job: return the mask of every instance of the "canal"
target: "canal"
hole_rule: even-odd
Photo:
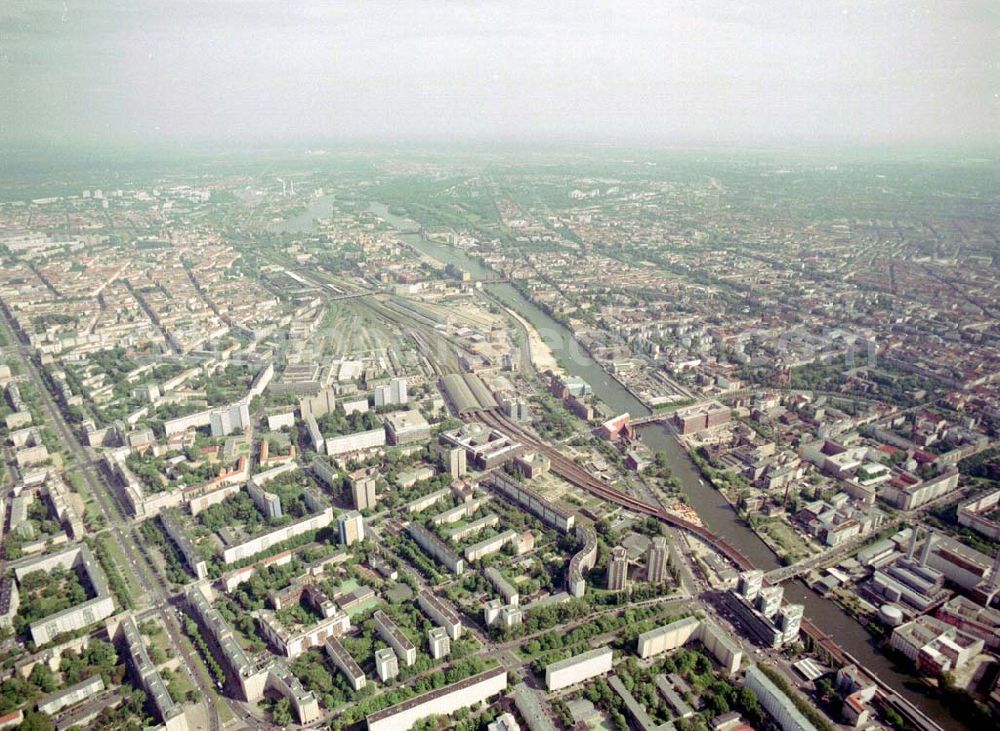
[[[868,631],[836,604],[821,597],[799,580],[785,583],[785,597],[804,606],[806,615],[820,630],[945,729],[970,729],[955,718],[920,682],[881,653]],[[653,424],[640,428],[640,438],[652,450],[666,452],[670,468],[679,481],[688,501],[708,528],[734,545],[759,568],[766,571],[781,566],[773,552],[738,516],[716,490],[702,481],[696,467],[665,426]],[[649,409],[595,362],[578,343],[570,331],[528,300],[510,284],[494,283],[485,286],[491,296],[522,316],[534,326],[566,371],[588,382],[598,397],[616,412],[640,416],[650,413]],[[386,205],[375,203],[369,209],[399,231],[402,239],[416,250],[446,264],[452,264],[470,273],[475,280],[495,277],[497,273],[460,249],[438,243],[424,236],[414,221],[391,213]],[[330,216],[330,199],[316,199],[304,212],[284,222],[279,231],[314,231],[314,219]]]

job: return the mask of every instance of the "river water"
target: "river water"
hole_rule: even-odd
[[[937,699],[927,695],[925,687],[879,652],[869,633],[835,603],[824,599],[798,580],[785,583],[785,596],[805,606],[806,616],[822,631],[874,673],[946,729],[965,729]],[[666,451],[671,471],[678,479],[689,502],[709,529],[725,538],[747,556],[757,568],[767,571],[780,565],[775,555],[759,537],[739,519],[731,507],[716,490],[702,482],[696,467],[665,426],[653,424],[640,428],[640,438],[653,451]],[[490,295],[532,323],[566,371],[587,381],[596,395],[617,413],[627,412],[634,416],[650,414],[649,409],[612,377],[583,350],[570,331],[528,300],[508,283],[485,284]],[[401,232],[401,238],[415,249],[437,260],[467,270],[474,279],[493,278],[497,273],[463,251],[428,239],[412,220],[390,213],[386,205],[374,203],[370,210]],[[285,222],[278,231],[314,231],[314,219],[330,216],[330,199],[322,198],[316,200],[307,210]]]

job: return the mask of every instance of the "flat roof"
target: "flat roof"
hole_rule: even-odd
[[[663,635],[668,634],[678,629],[692,624],[697,625],[701,622],[697,617],[691,616],[683,618],[662,626],[650,630],[639,635],[639,640],[646,640]]]
[[[601,647],[582,653],[573,656],[546,666],[546,671],[552,670],[557,671],[568,667],[572,667],[578,663],[613,654],[611,647]]]
[[[497,667],[469,677],[447,686],[427,692],[377,712],[367,717],[368,724],[382,720],[441,697],[502,675],[506,676],[507,672],[501,665]]]

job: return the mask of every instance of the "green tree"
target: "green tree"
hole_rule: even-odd
[[[277,725],[284,726],[290,725],[293,721],[290,709],[289,699],[283,698],[276,702],[272,711],[273,722]]]
[[[57,682],[54,674],[47,664],[43,662],[37,662],[33,668],[29,677],[30,682],[39,688],[43,693],[50,693],[55,690],[57,686]]]
[[[30,711],[24,715],[24,719],[19,727],[20,731],[54,731],[55,727],[50,718],[46,714],[36,711]]]

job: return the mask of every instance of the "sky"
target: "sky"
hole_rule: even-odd
[[[1000,128],[1000,2],[996,0],[619,0],[615,2],[482,0],[4,0],[0,2],[0,145],[154,143],[303,144],[307,142],[449,140],[680,144],[890,144],[995,146]]]

